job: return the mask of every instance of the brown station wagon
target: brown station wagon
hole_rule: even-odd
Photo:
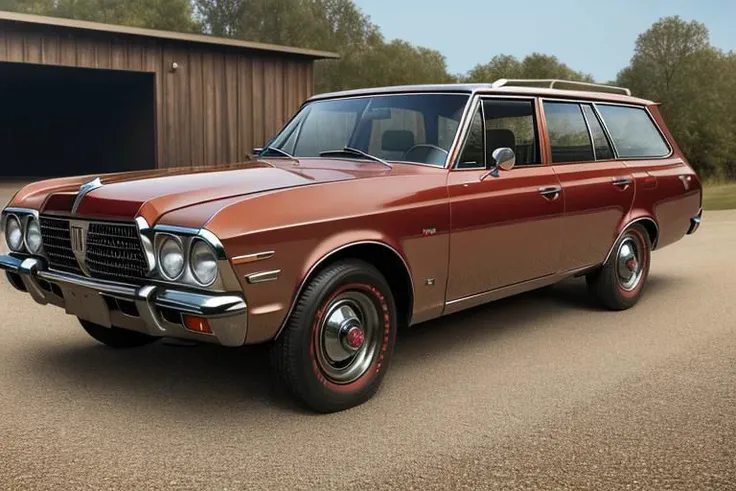
[[[696,231],[701,219],[702,186],[663,122],[657,103],[632,97],[625,88],[571,82],[502,80],[492,84],[402,87],[354,91],[313,97],[271,142],[250,161],[221,168],[191,168],[46,180],[22,188],[2,213],[3,232],[11,252],[0,259],[10,283],[40,303],[58,306],[77,318],[92,338],[114,348],[136,348],[166,337],[236,346],[271,343],[274,365],[293,396],[316,411],[331,412],[360,404],[374,395],[389,366],[397,329],[584,274],[593,295],[608,309],[630,309],[641,296],[650,268],[652,252]]]

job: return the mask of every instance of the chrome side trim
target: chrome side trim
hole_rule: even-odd
[[[76,215],[79,207],[84,197],[89,193],[103,186],[101,179],[98,177],[93,180],[88,182],[81,185],[78,193],[74,201],[71,212],[72,215]]]
[[[251,254],[233,257],[231,260],[234,265],[238,265],[251,263],[272,258],[276,253],[273,251],[265,251],[257,253]]]
[[[269,282],[278,280],[282,270],[274,270],[272,271],[268,271],[260,272],[252,274],[246,276],[246,279],[249,284],[255,284]]]
[[[409,278],[411,291],[411,299],[412,307],[415,294],[415,287],[413,278],[408,264],[402,255],[393,247],[385,243],[377,241],[359,241],[346,244],[335,249],[325,255],[314,264],[310,268],[300,284],[296,294],[293,298],[291,304],[282,324],[277,333],[274,339],[278,338],[284,329],[297,303],[299,298],[311,277],[318,267],[324,263],[330,258],[336,254],[350,247],[362,245],[378,245],[387,248],[397,256],[401,261]],[[413,316],[413,311],[409,313]]]
[[[639,222],[647,221],[651,223],[655,226],[657,239],[659,236],[659,227],[655,220],[651,218],[647,217],[643,217],[634,220],[630,222],[625,226],[617,237],[614,241],[609,251],[604,260],[601,264],[605,264],[609,259],[613,252],[618,242],[625,232],[633,225]],[[655,240],[652,244],[652,250],[656,250],[657,241]]]

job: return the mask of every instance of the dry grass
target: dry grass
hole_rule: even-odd
[[[703,205],[705,210],[717,210],[736,209],[736,183],[731,183],[729,184],[706,184],[704,187],[704,194]]]

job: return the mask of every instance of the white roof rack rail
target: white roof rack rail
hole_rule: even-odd
[[[568,90],[577,90],[618,94],[631,96],[631,89],[609,85],[575,81],[552,79],[499,79],[492,83],[492,88],[509,87],[533,87]]]

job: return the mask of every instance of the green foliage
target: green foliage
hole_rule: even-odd
[[[592,82],[594,81],[591,75],[576,71],[559,61],[558,57],[537,53],[533,53],[520,61],[515,57],[507,55],[496,55],[488,63],[477,65],[463,79],[468,82],[481,83],[490,83],[501,78],[514,79],[559,79]]]
[[[733,81],[736,74],[736,56],[732,53],[726,54],[710,45],[708,28],[696,21],[687,22],[677,17],[662,18],[637,39],[634,55],[629,66],[619,73],[617,83],[630,88],[635,95],[662,103],[662,112],[676,140],[695,168],[705,176],[736,178],[736,141],[733,137],[736,132],[736,98],[732,89]]]
[[[84,20],[139,27],[186,32],[198,31],[199,28],[193,17],[192,4],[187,0],[0,0],[0,10],[4,10],[35,14]]]

